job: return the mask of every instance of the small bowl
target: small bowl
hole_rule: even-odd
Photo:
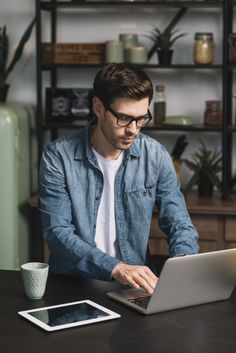
[[[163,124],[178,125],[192,125],[193,123],[193,121],[191,117],[189,116],[171,115],[173,116],[167,116],[163,122]]]

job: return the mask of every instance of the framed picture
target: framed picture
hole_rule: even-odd
[[[58,88],[54,89],[50,88],[46,88],[46,122],[72,122],[76,120],[90,120],[93,114],[92,109],[92,89],[86,88]]]

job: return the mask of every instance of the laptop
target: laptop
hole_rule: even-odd
[[[117,291],[106,293],[109,297],[114,299],[135,309],[144,314],[151,314],[181,308],[207,303],[229,299],[236,284],[236,248],[192,255],[171,258],[166,261],[164,265],[152,296],[148,296],[144,289],[124,289]]]

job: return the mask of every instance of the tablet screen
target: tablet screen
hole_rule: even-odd
[[[48,309],[41,310],[41,311],[32,312],[29,314],[50,326],[55,326],[67,324],[75,322],[93,319],[101,317],[108,316],[109,314],[87,303],[79,303],[67,306]]]
[[[49,331],[70,327],[77,326],[110,319],[119,317],[120,315],[111,311],[110,310],[95,303],[89,300],[83,301],[64,304],[32,310],[28,310],[19,312],[20,315],[28,319],[36,324],[41,327]]]

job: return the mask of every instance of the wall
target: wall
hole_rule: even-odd
[[[123,9],[107,10],[84,9],[81,17],[74,10],[59,16],[58,41],[91,41],[98,42],[117,38],[119,33],[127,33],[134,32],[139,34],[140,43],[150,48],[151,42],[145,36],[152,28],[152,24],[156,24],[161,28],[165,27],[176,13],[177,9],[167,9],[163,11],[148,9],[133,9],[129,11]],[[185,71],[181,70],[148,70],[154,85],[161,83],[166,84],[166,92],[168,101],[167,114],[172,115],[182,114],[192,116],[194,123],[202,123],[205,106],[205,100],[214,99],[220,99],[222,93],[221,88],[221,70],[189,70]],[[220,11],[216,9],[212,11],[191,9],[185,15],[177,27],[188,35],[179,40],[176,45],[173,59],[173,63],[193,63],[192,54],[194,33],[198,31],[213,32],[216,45],[215,63],[221,63],[222,47],[222,24]],[[35,104],[36,100],[35,69],[35,39],[33,34],[24,53],[24,57],[18,64],[16,68],[9,78],[10,87],[9,100],[17,101]],[[34,0],[1,0],[0,9],[0,25],[6,24],[11,42],[11,52],[15,47],[21,35],[33,17],[35,4]],[[83,69],[76,72],[71,70],[64,70],[60,75],[60,84],[69,87],[91,87],[96,69]],[[189,144],[186,150],[185,157],[189,156],[199,143],[198,138],[204,138],[212,148],[220,148],[220,141],[219,134],[202,134],[186,133]],[[174,139],[177,138],[176,133],[169,133],[160,132],[151,134],[164,143],[168,150],[171,151]],[[190,175],[188,170],[183,166],[181,179],[184,187]],[[46,23],[43,27],[45,42],[48,38],[49,27],[46,13],[44,17]],[[156,63],[156,57],[152,57],[151,63]],[[234,161],[234,173],[236,168]]]
[[[11,86],[9,91],[8,100],[13,101],[35,104],[36,100],[36,86],[35,82],[36,78],[35,63],[35,31],[33,31],[32,35],[25,49],[24,54],[20,61],[17,64],[15,68],[9,76],[9,82]],[[15,0],[1,0],[0,7],[0,26],[6,25],[10,43],[10,48],[9,59],[11,59],[13,53],[22,35],[26,28],[35,16],[34,0],[23,0],[19,1]]]

